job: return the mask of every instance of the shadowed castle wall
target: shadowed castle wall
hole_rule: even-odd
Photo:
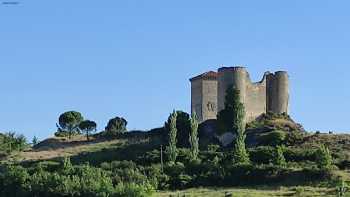
[[[281,71],[277,71],[279,72],[275,72],[275,74],[270,73],[272,74],[267,75],[267,87],[268,87],[266,95],[268,101],[267,106],[267,111],[270,111],[276,113],[288,113],[289,97],[289,79],[287,72]]]
[[[196,112],[198,119],[201,120],[203,119],[202,112],[202,81],[200,80],[195,80],[191,82],[191,114],[193,114],[193,112]]]
[[[264,76],[263,80],[256,83],[252,83],[249,74],[244,67],[223,67],[218,70],[218,111],[224,110],[225,97],[226,91],[229,86],[232,85],[237,89],[240,90],[240,101],[244,104],[245,108],[246,114],[245,118],[248,122],[253,120],[257,117],[266,112],[266,77]]]
[[[217,84],[216,73],[211,73],[210,72],[209,77],[206,72],[205,74],[196,77],[191,79],[191,113],[196,112],[199,121],[201,122],[206,120],[215,119],[216,119],[217,111]]]

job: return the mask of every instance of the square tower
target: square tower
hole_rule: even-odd
[[[217,84],[218,86],[217,77],[217,72],[210,71],[197,76],[190,79],[191,85],[191,113],[195,112],[197,115],[199,123],[212,119],[216,119],[217,113]]]

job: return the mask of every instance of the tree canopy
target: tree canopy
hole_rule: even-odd
[[[72,135],[77,134],[81,131],[79,131],[79,126],[80,124],[84,119],[80,112],[74,111],[67,111],[59,116],[59,121],[57,126],[58,128],[58,133],[67,133],[69,138],[71,138]]]
[[[97,126],[96,122],[88,120],[84,120],[86,121],[82,121],[79,126],[80,130],[84,132],[86,134],[87,140],[88,141],[89,141],[89,137],[91,133],[91,132],[96,131]]]
[[[127,121],[122,117],[117,117],[110,119],[106,127],[105,128],[106,133],[109,135],[114,135],[122,133],[125,133],[127,130],[126,125],[127,127]]]

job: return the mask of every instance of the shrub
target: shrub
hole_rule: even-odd
[[[154,165],[146,167],[142,171],[148,178],[149,183],[153,185],[154,188],[159,189],[167,189],[169,186],[168,182],[169,182],[170,177],[164,173],[163,172],[161,166],[157,164],[158,165]]]
[[[6,154],[6,155],[14,151],[22,151],[28,146],[27,141],[24,135],[20,134],[16,134],[15,132],[7,132],[9,133],[2,134],[0,137],[0,153]]]
[[[0,171],[0,196],[16,196],[20,197],[35,196],[46,196],[61,197],[66,196],[70,197],[77,196],[85,196],[89,197],[98,196],[149,196],[154,192],[154,188],[146,179],[141,182],[133,180],[129,182],[120,182],[114,183],[109,173],[99,168],[91,167],[90,165],[70,166],[68,158],[66,159],[63,166],[55,172],[46,172],[42,167],[37,168],[31,173],[22,167],[18,166],[7,166],[4,171]]]
[[[326,146],[322,145],[321,144],[319,148],[316,152],[316,157],[317,155],[316,161],[319,168],[324,169],[329,169],[331,168],[333,163],[333,159],[329,150]]]
[[[295,130],[293,130],[289,132],[288,133],[286,136],[285,141],[286,145],[291,146],[303,143],[305,134],[302,132]]]
[[[317,154],[315,149],[311,149],[310,147],[309,149],[290,147],[285,147],[284,150],[284,155],[287,161],[295,162],[310,161],[315,161],[316,159],[316,154]]]
[[[285,167],[286,165],[286,161],[284,156],[283,151],[284,148],[281,146],[277,146],[275,149],[275,154],[273,162],[274,164],[281,167]]]
[[[141,185],[133,183],[129,183],[125,184],[123,183],[119,183],[116,188],[116,196],[120,196],[135,197],[146,197],[151,196],[154,192],[155,191],[153,187],[153,186],[148,183],[143,184]]]
[[[269,164],[273,159],[275,155],[275,150],[273,147],[269,146],[262,146],[252,149],[250,149],[249,154],[250,154],[250,158],[253,163],[260,164]]]
[[[260,137],[260,145],[268,145],[273,146],[282,145],[280,144],[284,143],[286,137],[286,133],[283,131],[279,130],[275,130],[261,136]]]
[[[169,184],[170,188],[174,189],[177,188],[184,188],[189,185],[192,179],[192,177],[185,173],[185,166],[184,164],[180,162],[175,162],[177,163],[170,163],[166,165],[164,171],[169,177]]]

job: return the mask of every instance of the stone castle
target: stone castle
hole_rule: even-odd
[[[243,67],[220,67],[217,72],[210,71],[197,76],[190,79],[191,85],[191,113],[196,112],[197,115],[200,122],[208,120],[216,119],[218,112],[224,109],[225,95],[227,89],[231,84],[240,91],[240,98],[245,107],[246,114],[245,121],[249,122],[254,120],[264,113],[271,112],[280,114],[283,113],[288,113],[289,91],[289,81],[287,72],[283,71],[278,71],[274,73],[266,72],[261,81],[254,83],[251,81],[248,71]]]

